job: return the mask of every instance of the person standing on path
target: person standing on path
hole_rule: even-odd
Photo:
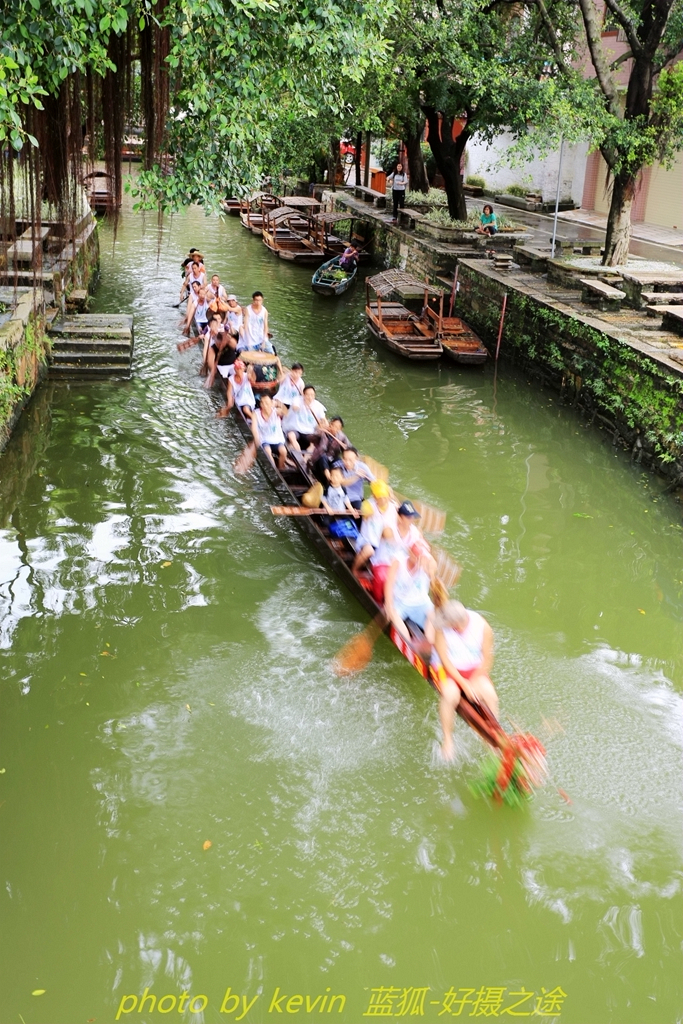
[[[395,171],[388,178],[392,185],[393,213],[393,222],[397,222],[398,209],[405,207],[405,194],[408,183],[408,178],[403,169],[401,162],[397,163]]]

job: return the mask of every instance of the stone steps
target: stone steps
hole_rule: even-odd
[[[51,341],[51,359],[50,376],[57,378],[85,378],[113,376],[120,377],[130,377],[134,339],[133,317],[127,315],[105,314],[101,315],[78,314],[57,317],[50,325],[48,331]]]
[[[660,305],[668,305],[683,304],[683,290],[679,291],[656,291],[652,292],[646,291],[641,291],[641,297],[644,303],[649,306]]]

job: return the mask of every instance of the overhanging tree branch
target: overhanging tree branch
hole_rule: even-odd
[[[558,40],[556,31],[543,0],[536,0],[537,7],[547,34],[548,40],[553,50],[558,65],[563,72],[567,71],[563,52],[560,44]]]
[[[633,54],[637,56],[642,52],[643,48],[641,41],[638,36],[636,27],[632,21],[616,0],[605,0],[606,7],[610,10],[625,32],[627,36]]]
[[[614,70],[627,60],[632,58],[633,54],[631,50],[627,50],[624,54],[621,55],[612,62],[609,66],[610,70]]]
[[[618,95],[602,46],[601,37],[601,29],[598,19],[598,14],[593,0],[579,0],[579,4],[583,18],[588,46],[592,61],[601,90],[607,102],[609,111],[616,117],[620,117],[620,109]]]

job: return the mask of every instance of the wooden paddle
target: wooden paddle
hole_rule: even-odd
[[[431,545],[431,554],[436,563],[436,576],[441,582],[447,591],[451,589],[457,582],[461,573],[461,566],[452,559],[450,555],[438,546]]]
[[[446,519],[446,513],[418,500],[411,501],[421,518],[420,526],[424,533],[438,534],[444,531]],[[370,456],[360,455],[360,459],[366,464],[377,480],[389,483],[389,469]],[[395,496],[401,503],[407,499],[398,492],[394,492]]]
[[[375,478],[388,484],[389,476],[389,472],[388,468],[371,457],[366,455],[360,455],[359,457],[361,461],[365,463]]]
[[[386,627],[388,619],[384,612],[380,612],[361,633],[351,638],[340,650],[333,661],[333,667],[336,675],[341,676],[351,675],[365,668],[371,660],[375,643]]]
[[[399,493],[394,491],[395,496],[401,503],[407,500],[411,500],[411,502],[421,518],[419,525],[423,533],[438,534],[443,533],[445,527],[446,517],[445,512],[432,507],[418,499],[407,499]]]
[[[256,460],[257,452],[256,443],[251,440],[246,446],[244,450],[238,457],[233,464],[234,472],[241,475],[246,474],[251,468]]]
[[[180,353],[187,350],[203,340],[200,336],[196,336],[188,339],[181,342],[177,343],[177,349]]]
[[[361,514],[356,510],[330,511],[324,508],[308,508],[300,506],[271,506],[270,509],[274,515],[295,516],[325,515],[340,516],[350,516],[357,517]]]

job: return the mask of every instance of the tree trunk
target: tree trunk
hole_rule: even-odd
[[[617,174],[614,179],[612,195],[607,226],[604,254],[601,265],[608,266],[622,265],[627,263],[631,233],[631,211],[636,189],[636,177],[628,174]]]
[[[412,192],[418,191],[426,194],[429,190],[429,184],[421,148],[421,139],[425,123],[421,123],[417,131],[406,134],[405,139],[410,186]]]
[[[363,183],[365,187],[368,187],[370,182],[370,164],[371,142],[371,133],[366,131],[365,150],[364,182]]]
[[[361,164],[362,142],[362,132],[358,132],[356,136],[355,149],[356,149],[355,158],[355,186],[361,186]]]
[[[468,140],[472,133],[469,122],[455,140],[451,137],[456,116],[443,116],[441,122],[435,107],[423,107],[429,128],[428,140],[439,171],[443,177],[448,200],[449,215],[454,219],[463,221],[467,220],[467,210],[460,167],[463,154]]]

